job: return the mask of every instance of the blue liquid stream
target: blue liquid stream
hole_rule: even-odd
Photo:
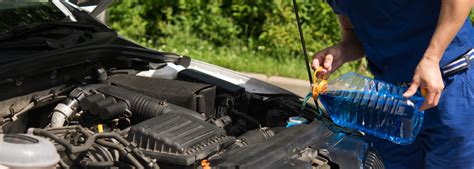
[[[387,93],[368,92],[356,91],[336,90],[338,91],[329,91],[324,93],[320,93],[319,99],[332,119],[337,125],[362,131],[368,134],[391,141],[398,144],[409,144],[414,141],[421,127],[423,120],[423,112],[418,111],[424,99],[420,97],[414,97],[407,99],[400,96]]]

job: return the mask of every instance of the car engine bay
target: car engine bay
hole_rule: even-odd
[[[1,164],[11,167],[113,168],[208,168],[353,168],[384,168],[375,153],[363,138],[335,132],[321,121],[315,120],[306,124],[286,128],[288,119],[293,116],[303,116],[309,119],[315,119],[315,110],[313,105],[300,106],[304,100],[294,95],[269,95],[252,93],[240,86],[197,70],[183,68],[170,76],[159,72],[169,68],[170,63],[151,63],[133,60],[117,60],[112,63],[107,62],[99,63],[95,62],[69,66],[11,79],[1,82],[0,120],[1,128],[0,154]],[[152,75],[146,75],[146,71],[157,71]]]

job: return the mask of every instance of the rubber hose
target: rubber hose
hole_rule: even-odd
[[[238,111],[234,109],[230,112],[232,112],[232,115],[234,115],[254,125],[254,126],[258,127],[260,126],[260,122],[255,119],[252,117],[244,113]]]
[[[239,147],[245,147],[245,146],[257,144],[265,141],[274,136],[275,133],[269,128],[260,128],[258,129],[252,130],[245,133],[237,138],[238,141],[234,143],[234,144],[231,148],[231,149]]]
[[[115,162],[112,161],[98,162],[85,161],[81,164],[85,167],[93,167],[98,168],[113,167],[115,166]]]

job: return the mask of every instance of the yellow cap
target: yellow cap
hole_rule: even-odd
[[[423,97],[425,97],[427,93],[427,88],[421,87],[420,90]]]
[[[327,82],[327,78],[326,74],[324,75],[322,79],[318,79],[316,75],[318,73],[316,72],[322,71],[323,67],[319,66],[315,71],[313,75],[313,80],[312,95],[313,99],[315,99],[316,100],[320,92],[325,92],[327,88],[328,83]]]
[[[99,133],[103,133],[104,129],[103,131],[103,125],[102,124],[98,124],[97,127]]]
[[[211,169],[210,162],[207,160],[205,159],[201,161],[201,165],[202,169]]]

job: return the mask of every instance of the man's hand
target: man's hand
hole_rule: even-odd
[[[322,50],[314,55],[312,63],[312,67],[315,71],[320,65],[324,68],[319,72],[317,74],[317,78],[321,78],[325,75],[327,75],[341,66],[344,62],[342,59],[342,49],[341,45],[336,45],[332,46]]]
[[[365,55],[365,52],[353,29],[352,23],[350,21],[348,17],[342,15],[338,15],[338,19],[341,29],[342,34],[342,38],[340,42],[335,45],[322,50],[314,55],[312,63],[312,68],[315,70],[320,66],[324,67],[321,72],[318,72],[317,77],[322,79],[323,75],[327,76],[341,66],[346,62],[357,60],[361,58]]]
[[[425,98],[424,102],[420,108],[421,111],[434,107],[438,105],[441,94],[444,88],[444,83],[442,79],[442,75],[439,66],[439,60],[435,59],[429,59],[432,57],[424,57],[419,63],[416,68],[412,83],[408,89],[403,95],[406,99],[414,95],[419,87],[426,90]]]

